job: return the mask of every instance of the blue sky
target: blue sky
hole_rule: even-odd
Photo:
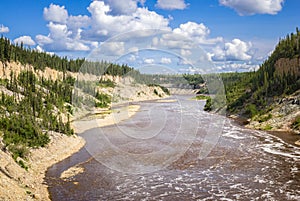
[[[87,57],[93,49],[100,47],[103,42],[112,37],[125,32],[149,29],[158,29],[167,30],[171,33],[180,34],[184,37],[189,38],[206,51],[207,58],[214,63],[223,71],[244,71],[252,70],[258,67],[273,49],[279,39],[294,31],[296,27],[300,27],[300,13],[296,11],[300,6],[300,0],[166,0],[106,0],[100,1],[82,0],[78,1],[62,0],[45,0],[41,1],[31,0],[0,1],[1,12],[0,17],[0,33],[15,42],[22,42],[41,51],[51,52],[68,57]],[[118,57],[123,54],[122,49],[124,44],[119,43],[108,50],[118,52]],[[187,49],[178,52],[184,58],[187,54]],[[149,63],[149,60],[142,58]]]

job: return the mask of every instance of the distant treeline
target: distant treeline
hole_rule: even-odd
[[[43,70],[47,67],[57,70],[65,72],[66,71],[77,72],[85,60],[86,59],[77,59],[75,60],[71,59],[67,59],[67,57],[60,57],[54,54],[50,54],[45,52],[41,52],[34,49],[26,48],[24,47],[23,43],[19,44],[12,44],[8,38],[0,37],[0,61],[5,62],[17,61],[23,64],[29,64],[33,66],[37,70]]]
[[[0,61],[4,63],[13,61],[15,62],[19,62],[24,65],[29,64],[33,66],[35,70],[43,70],[47,67],[60,71],[64,72],[68,71],[73,72],[78,72],[89,73],[97,75],[109,74],[114,76],[119,75],[119,76],[124,75],[135,70],[127,65],[122,65],[114,64],[105,61],[95,62],[86,61],[86,59],[69,59],[66,57],[60,57],[54,54],[50,54],[45,52],[41,52],[34,49],[26,48],[23,43],[19,44],[12,44],[8,38],[0,37]]]

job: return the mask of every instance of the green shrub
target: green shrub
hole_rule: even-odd
[[[207,100],[211,97],[204,95],[198,95],[193,99],[200,100]]]
[[[170,95],[170,93],[169,89],[163,86],[156,84],[149,84],[146,86],[153,87],[160,87],[165,94]],[[157,94],[154,92],[157,96],[158,94],[157,92]]]
[[[252,118],[256,115],[258,114],[258,109],[257,111],[256,105],[252,104],[250,104],[246,106],[246,112],[245,110],[246,115],[247,115]]]
[[[267,131],[272,129],[273,127],[271,125],[267,124],[267,126],[266,124],[264,128],[263,126],[263,130],[266,130]]]
[[[97,92],[95,98],[98,100],[95,103],[95,107],[97,107],[104,108],[109,107],[109,106],[111,102],[111,98],[110,96],[106,94],[100,93]]]
[[[198,94],[209,94],[208,88],[206,87],[204,87],[200,89],[197,93]]]
[[[41,128],[32,121],[32,117],[28,116],[13,115],[9,117],[11,118],[4,118],[0,119],[0,127],[3,128],[4,132],[3,140],[6,145],[12,144],[17,146],[22,145],[32,147],[42,147],[47,144],[50,140],[48,135],[43,133],[42,134]],[[18,152],[17,150],[16,148],[16,152]]]
[[[26,158],[28,156],[29,152],[28,148],[24,145],[21,144],[17,145],[12,144],[8,146],[8,149],[12,154],[13,159],[16,161],[18,157],[22,158]]]
[[[116,85],[114,82],[108,79],[106,80],[102,80],[102,78],[99,82],[98,86],[105,88],[108,87],[114,88]]]
[[[211,97],[208,97],[206,101],[206,103],[204,107],[204,111],[212,111],[212,101]]]
[[[261,123],[264,122],[265,122],[272,118],[272,114],[269,113],[268,115],[263,115],[258,117],[257,120],[257,121]]]
[[[16,162],[21,166],[19,167],[21,167],[25,169],[27,171],[28,170],[28,166],[24,164],[26,163],[23,162],[23,160],[20,160]]]
[[[165,94],[170,95],[170,93],[169,89],[163,86],[159,85],[159,86]]]

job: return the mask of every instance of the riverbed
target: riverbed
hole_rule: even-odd
[[[275,136],[262,131],[249,130],[242,127],[231,120],[216,114],[212,114],[202,111],[205,101],[195,101],[186,96],[176,96],[174,101],[148,101],[137,103],[141,109],[131,118],[114,125],[87,130],[81,135],[86,141],[86,146],[75,154],[49,168],[45,178],[52,200],[175,200],[300,200],[300,148],[286,142]],[[67,178],[62,178],[61,174],[72,167],[81,170]]]

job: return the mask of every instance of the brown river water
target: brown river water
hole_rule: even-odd
[[[81,135],[87,142],[85,147],[70,157],[54,165],[48,169],[45,180],[48,185],[51,199],[56,201],[67,200],[82,201],[105,200],[232,200],[300,200],[300,148],[285,142],[279,138],[265,132],[246,129],[236,124],[231,120],[215,114],[210,114],[203,111],[204,101],[191,101],[187,96],[177,96],[175,102],[159,102],[151,101],[138,103],[141,107],[139,112],[131,118],[116,125],[88,130]],[[84,169],[84,172],[64,180],[60,178],[61,173],[75,165]]]

